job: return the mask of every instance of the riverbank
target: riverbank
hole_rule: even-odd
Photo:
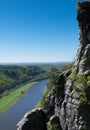
[[[31,86],[37,83],[38,82],[32,82],[30,83],[29,83],[22,85],[19,87],[18,87],[15,89],[11,91],[7,94],[4,96],[0,98],[0,113],[3,113],[14,104],[20,99]]]
[[[36,104],[40,101],[40,97],[41,98],[46,85],[48,81],[49,80],[42,80],[40,81],[32,86],[32,88],[31,86],[21,99],[17,102],[5,112],[0,115],[0,130],[17,130],[17,127],[16,126],[18,122],[22,119],[25,114],[26,113],[35,108]],[[1,108],[1,104],[0,106]]]
[[[40,100],[36,106],[36,108],[42,108],[47,95],[49,91],[47,85],[47,83],[44,90],[44,91]]]

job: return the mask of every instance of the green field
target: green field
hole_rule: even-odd
[[[30,87],[36,83],[37,82],[33,82],[31,83],[27,83],[29,84],[22,85],[19,87],[18,87],[14,90],[13,90],[6,95],[0,98],[0,113],[3,113],[4,112],[15,103],[19,100]]]

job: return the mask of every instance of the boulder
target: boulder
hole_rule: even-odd
[[[37,108],[35,109],[31,111],[30,111],[24,115],[23,119],[17,124],[17,128],[18,126],[17,130],[46,130],[46,124],[44,118],[45,120],[44,115],[44,114],[43,110],[38,108],[37,110]]]
[[[59,117],[55,115],[52,115],[50,119],[50,124],[57,124],[55,125],[59,124]]]
[[[90,70],[86,70],[88,71],[85,71],[84,75],[87,76],[89,76],[90,74]]]

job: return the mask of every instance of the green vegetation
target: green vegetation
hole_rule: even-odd
[[[59,62],[55,63],[49,63],[37,64],[35,65],[46,71],[48,71],[52,68],[56,68],[60,70],[61,69],[65,66],[66,66],[71,63],[67,62],[63,63],[57,63]]]
[[[71,92],[75,92],[74,93],[79,100],[80,102],[78,110],[78,116],[82,116],[82,124],[83,122],[81,130],[87,130],[88,126],[88,125],[90,122],[90,110],[89,112],[90,108],[90,75],[86,76],[77,74],[76,70],[75,72],[73,68],[73,63],[71,64],[67,66],[66,66],[61,70],[54,68],[50,69],[49,74],[49,81],[46,87],[43,95],[40,102],[39,101],[38,107],[47,107],[47,105],[45,101],[48,94],[50,92],[53,96],[54,97],[55,97],[57,93],[57,97],[58,96],[57,92],[53,90],[58,90],[58,88],[61,92],[62,88],[60,88],[65,86],[66,79],[67,81],[66,77],[61,83],[60,81],[60,77],[64,72],[62,71],[72,70],[72,71],[68,78],[72,81],[72,83]],[[47,130],[58,130],[58,127],[56,125],[52,125],[49,123],[47,123]],[[82,57],[85,58],[86,58],[86,56]],[[54,88],[58,87],[57,88],[57,89]],[[64,78],[63,76],[62,78]],[[63,85],[62,83],[63,81]],[[60,93],[59,94],[60,96]]]
[[[38,108],[42,108],[44,106],[44,102],[48,93],[48,87],[46,86],[42,97],[40,101],[36,106]]]
[[[3,94],[10,90],[15,88],[16,86],[29,81],[33,80],[37,80],[42,79],[46,77],[46,72],[39,67],[35,66],[27,66],[29,65],[25,66],[11,65],[3,65],[1,66],[0,67],[0,94]]]
[[[49,81],[46,87],[43,95],[39,104],[38,103],[38,107],[47,107],[47,105],[45,101],[48,94],[50,92],[53,96],[55,99],[56,94],[58,98],[58,93],[57,93],[58,89],[61,91],[65,85],[65,84],[67,80],[67,76],[65,77],[63,77],[65,73],[63,72],[69,72],[66,70],[71,70],[71,73],[68,78],[69,79],[72,81],[71,92],[72,93],[73,91],[76,96],[78,100],[79,99],[80,102],[78,110],[78,114],[79,118],[81,115],[82,119],[82,126],[81,130],[87,130],[88,126],[88,125],[90,122],[90,75],[79,75],[73,68],[73,66],[74,62],[71,64],[70,64],[59,70],[60,69],[54,68],[50,69],[48,76],[49,74]],[[58,130],[58,127],[54,125],[51,125],[49,122],[47,125],[47,130]],[[85,59],[86,57],[86,55],[85,55],[81,58]],[[57,91],[53,91],[56,90],[57,90]],[[60,92],[59,95],[60,97]]]
[[[84,0],[80,1],[82,0],[77,0],[77,10],[81,10],[80,9],[85,7],[86,5],[90,5],[90,0]]]
[[[52,125],[49,123],[47,123],[47,130],[59,130],[59,129],[58,125],[54,124]]]
[[[17,86],[17,88],[16,89],[9,92],[4,96],[0,98],[0,113],[4,112],[15,103],[21,98],[24,94],[32,85],[36,83],[37,82],[31,82],[33,83],[29,83],[24,85]]]
[[[80,75],[74,72],[73,71],[70,77],[72,79],[73,83],[73,85],[71,91],[74,90],[79,97],[79,99],[81,103],[81,104],[89,102],[90,93],[89,95],[90,89],[89,90],[90,86],[90,76],[88,76]]]
[[[82,59],[87,59],[87,55],[85,54],[84,53]]]
[[[45,100],[48,94],[53,88],[55,86],[49,86],[50,81],[49,81],[46,86],[42,97],[40,101],[37,105],[36,107],[41,108],[45,105]]]
[[[71,92],[73,90],[79,98],[80,104],[78,113],[80,117],[81,115],[82,117],[82,123],[83,121],[82,128],[79,130],[87,130],[88,126],[90,122],[90,110],[89,112],[90,108],[90,75],[86,76],[77,74],[78,73],[73,72],[70,78],[72,79],[73,83],[72,89]]]
[[[46,97],[51,90],[53,93],[53,88],[54,90],[55,86],[57,86],[58,80],[60,78],[58,78],[60,75],[60,73],[58,69],[56,68],[51,68],[48,74],[49,80],[49,81],[46,86],[42,97],[40,101],[37,105],[37,107],[43,107],[45,102]]]
[[[37,107],[43,107],[47,104],[45,104],[45,100],[49,92],[53,93],[54,90],[57,86],[58,88],[58,84],[59,85],[63,86],[60,84],[59,83],[59,79],[62,72],[68,70],[72,69],[72,67],[74,63],[69,64],[65,65],[61,68],[63,69],[53,68],[50,69],[48,74],[49,80],[46,86],[42,97],[40,101],[37,105]],[[64,84],[63,82],[62,84]],[[55,96],[55,95],[54,94],[54,96]]]
[[[68,70],[72,69],[74,64],[74,62],[71,63],[65,66],[61,69],[62,72]]]
[[[37,81],[48,77],[47,74],[48,73],[44,70],[45,66],[39,67],[39,64],[38,66],[22,65],[1,65],[0,68],[0,95],[1,93],[0,98],[0,112],[1,112],[5,111],[8,107],[12,106],[12,104],[16,102],[26,91],[29,86],[29,84],[28,84],[24,86],[24,83],[25,84],[31,81]],[[49,72],[50,81],[48,83],[44,93],[44,96],[43,96],[39,105],[43,106],[45,99],[49,91],[53,88],[54,88],[54,84],[56,84],[58,78],[54,78],[57,77],[58,77],[59,70],[56,68],[51,68],[51,70]],[[49,68],[51,66],[50,64]],[[64,66],[67,64],[63,65]],[[22,83],[23,85],[21,85]]]

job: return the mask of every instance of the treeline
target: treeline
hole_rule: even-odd
[[[45,77],[45,71],[40,68],[41,67],[33,66],[25,66],[9,65],[1,65],[0,68],[0,94],[2,94],[2,93],[10,90],[16,87],[16,86],[26,82],[30,80],[39,79]]]

